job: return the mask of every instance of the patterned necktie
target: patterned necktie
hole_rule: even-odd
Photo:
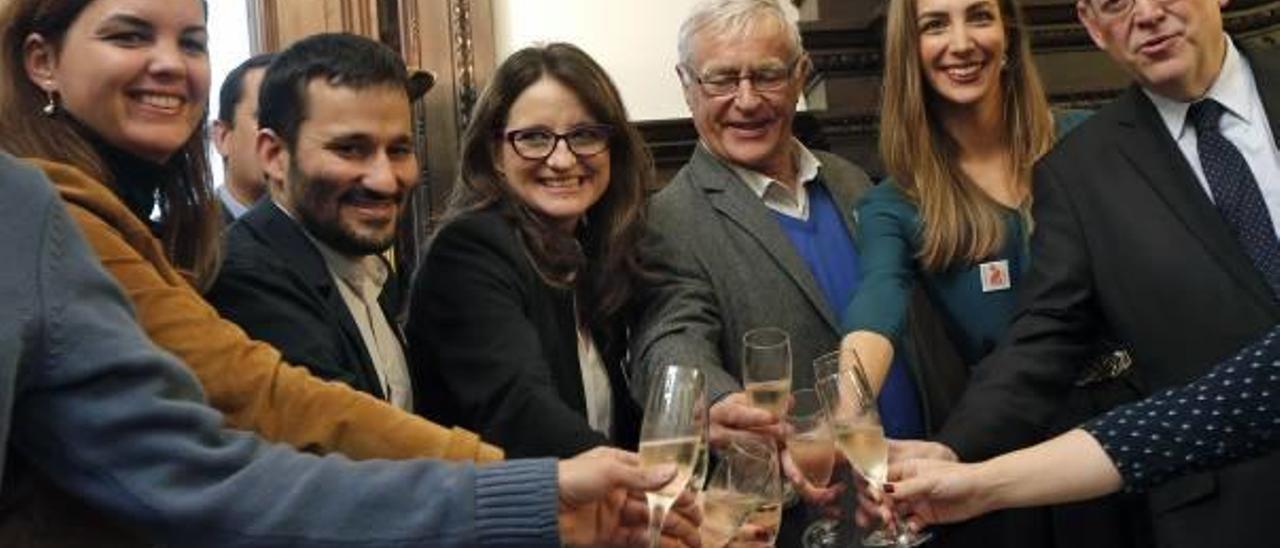
[[[1223,136],[1219,128],[1219,123],[1225,111],[1224,106],[1212,99],[1205,99],[1192,104],[1187,115],[1189,121],[1195,126],[1198,140],[1198,154],[1204,174],[1212,193],[1216,207],[1247,254],[1271,287],[1274,296],[1280,300],[1280,243],[1277,239],[1273,223],[1256,180],[1239,149]]]

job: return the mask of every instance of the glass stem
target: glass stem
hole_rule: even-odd
[[[902,542],[900,527],[896,512],[891,506],[889,509],[889,519],[883,525],[882,530],[888,533],[890,538],[894,539],[895,545],[902,546]],[[877,489],[880,493],[881,499],[885,496],[881,485],[877,483],[873,488]]]
[[[666,511],[666,505],[652,501],[649,505],[649,523],[648,528],[649,548],[658,548],[661,538],[661,533]]]

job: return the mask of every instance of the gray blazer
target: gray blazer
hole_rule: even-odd
[[[794,387],[811,387],[814,381],[811,363],[818,356],[836,349],[843,334],[837,314],[825,301],[818,284],[769,209],[726,165],[700,145],[668,186],[650,198],[648,228],[641,252],[645,266],[656,274],[637,300],[643,304],[632,345],[631,386],[633,396],[643,403],[651,370],[669,363],[700,367],[707,375],[711,400],[740,389],[741,340],[744,333],[754,327],[773,326],[787,330],[791,335]],[[814,151],[821,163],[820,177],[842,213],[852,236],[857,227],[851,211],[859,195],[873,184],[863,170],[836,155]],[[932,390],[921,379],[920,359],[909,359],[926,407],[926,424],[937,424],[936,414],[949,408],[949,401],[963,389],[963,368],[945,341],[934,354],[950,355],[953,367],[961,368],[943,406],[930,404]],[[930,313],[929,340],[946,341],[939,322]],[[921,297],[912,302],[926,304]]]

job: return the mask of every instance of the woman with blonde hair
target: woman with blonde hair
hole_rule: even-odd
[[[893,0],[888,7],[880,148],[889,179],[867,193],[857,207],[864,276],[861,287],[845,312],[846,342],[854,345],[876,384],[885,380],[894,347],[902,338],[906,305],[911,289],[918,279],[947,321],[950,333],[965,364],[976,364],[998,341],[1013,312],[1016,286],[1026,268],[1032,164],[1054,144],[1055,122],[1033,63],[1018,11],[1011,0]],[[1057,122],[1059,126],[1072,126],[1079,114]]]
[[[908,374],[900,367],[891,367],[896,348],[902,348],[907,304],[917,282],[939,312],[962,362],[972,368],[996,347],[1014,315],[1017,294],[1030,262],[1032,165],[1086,115],[1079,112],[1052,113],[1032,58],[1027,31],[1015,0],[890,0],[887,13],[880,149],[889,178],[865,194],[857,208],[863,282],[844,313],[844,350],[854,350],[874,383],[891,390],[896,378]],[[1052,544],[1049,514],[1027,512],[950,535],[956,542],[972,533],[984,546]],[[1103,409],[1071,410],[1087,416]]]

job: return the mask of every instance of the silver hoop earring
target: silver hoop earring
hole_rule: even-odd
[[[55,93],[51,91],[47,93],[47,102],[41,109],[42,114],[47,117],[52,117],[57,113],[58,107]]]

